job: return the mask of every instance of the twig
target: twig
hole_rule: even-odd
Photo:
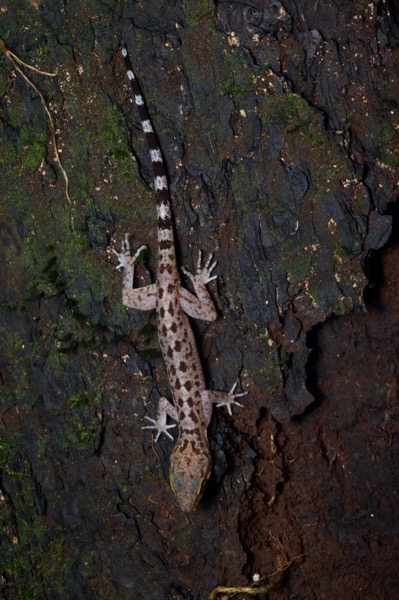
[[[10,59],[15,61],[23,66],[36,72],[47,76],[54,77],[58,74],[56,73],[52,73],[40,70],[33,66],[26,63],[16,55],[10,50],[8,49],[4,41],[0,37],[0,48]]]
[[[247,586],[243,587],[227,587],[219,586],[214,589],[209,596],[209,600],[216,600],[217,595],[221,593],[226,593],[230,596],[231,595],[239,594],[238,593],[251,595],[253,596],[269,592],[275,585],[275,583],[270,583],[266,586],[258,587],[251,587]]]
[[[260,587],[251,586],[237,587],[230,587],[218,586],[213,590],[209,596],[208,600],[216,600],[217,595],[221,593],[228,594],[228,598],[238,593],[251,595],[253,596],[270,592],[273,588],[279,581],[275,581],[268,584],[268,585]],[[278,574],[280,574],[291,566],[293,562],[302,558],[306,554],[301,554],[303,555],[296,556],[285,565],[281,568],[266,577],[268,579]]]
[[[56,138],[54,121],[43,95],[37,87],[22,70],[19,65],[22,65],[40,74],[52,77],[56,76],[56,73],[51,73],[37,69],[37,68],[27,64],[11,51],[7,47],[3,39],[0,38],[0,48],[11,62],[16,70],[39,97],[47,117],[49,124],[51,138],[53,143],[55,158],[59,166],[65,182],[65,194],[70,206],[72,203],[69,193],[69,179],[61,161]]]

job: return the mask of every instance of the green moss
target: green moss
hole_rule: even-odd
[[[23,100],[14,94],[12,99],[8,106],[8,117],[10,126],[19,134],[12,140],[10,139],[7,145],[15,148],[15,159],[22,167],[27,168],[32,171],[36,171],[45,157],[47,152],[47,145],[49,138],[49,130],[43,113],[39,111],[35,114],[35,118],[31,121],[27,121],[27,115]]]
[[[8,136],[4,124],[0,119],[0,139],[2,140],[2,144],[0,156],[0,163],[2,170],[3,189],[6,189],[5,170],[7,170],[7,173],[11,179],[11,177],[15,177],[14,172],[11,170],[10,165],[15,165],[18,160],[18,150],[16,144],[12,143]],[[4,201],[4,197],[2,200]]]
[[[14,477],[18,476],[18,472],[14,470],[13,464],[14,460],[14,457],[17,452],[20,445],[22,434],[18,432],[11,435],[5,436],[0,436],[0,468],[4,474],[10,477]]]
[[[382,145],[388,144],[396,135],[396,131],[395,130],[390,123],[386,122],[383,122],[381,126],[380,133],[380,141]]]
[[[103,265],[98,261],[94,253],[87,250],[85,237],[82,232],[66,230],[63,239],[57,239],[55,234],[51,244],[38,235],[32,235],[23,249],[23,260],[30,282],[28,287],[29,297],[31,301],[62,297],[73,318],[79,321],[89,318],[95,298],[102,299],[107,295],[108,281],[104,273]]]
[[[7,77],[7,73],[5,69],[0,69],[0,99],[4,96],[6,92],[10,89],[11,85],[9,78]]]
[[[37,488],[32,477],[30,462],[26,460],[23,451],[23,434],[18,432],[13,434],[3,435],[0,439],[0,465],[3,476],[12,481],[11,487],[19,491],[14,495],[12,504],[5,500],[0,503],[0,528],[2,532],[2,542],[0,546],[0,560],[2,580],[2,589],[6,589],[11,598],[34,600],[43,598],[43,589],[51,590],[53,595],[63,589],[64,570],[65,562],[63,548],[65,539],[61,527],[48,527],[42,517],[37,514]]]
[[[40,300],[45,298],[49,298],[61,295],[66,291],[67,284],[59,269],[57,258],[55,254],[55,246],[51,244],[46,246],[45,251],[47,254],[48,259],[44,266],[37,269],[38,266],[37,262],[35,272],[38,276],[34,278],[31,284],[29,284],[27,290],[30,294],[30,300]],[[29,264],[29,258],[25,255],[26,264]],[[44,254],[39,257],[43,258]],[[30,251],[28,255],[32,255]]]
[[[128,141],[125,129],[125,125],[120,112],[115,106],[107,106],[102,111],[102,118],[97,121],[97,125],[96,138],[101,145],[104,152],[112,156],[116,159],[130,157],[131,155],[131,151],[128,145]]]
[[[63,547],[65,538],[60,528],[53,527],[51,532],[40,516],[32,516],[33,510],[29,510],[29,500],[25,497],[33,492],[25,480],[24,498],[20,499],[21,511],[13,515],[4,502],[0,508],[0,521],[3,525],[2,532],[8,531],[9,535],[3,535],[3,542],[0,548],[0,563],[2,567],[2,576],[9,593],[20,600],[39,600],[43,598],[43,589],[51,590],[53,594],[62,592],[64,585],[65,560]],[[13,536],[11,532],[11,522],[14,526]],[[25,510],[29,516],[24,516]],[[11,538],[6,541],[6,537]]]
[[[305,281],[309,275],[312,263],[312,256],[313,252],[311,248],[303,248],[303,244],[300,236],[292,236],[283,241],[280,247],[280,262],[282,270],[286,272],[288,279],[291,284],[295,284]]]
[[[95,432],[99,424],[99,418],[97,414],[97,409],[99,405],[101,396],[99,392],[95,390],[90,394],[83,392],[74,394],[65,400],[66,404],[70,409],[70,414],[71,418],[67,433],[67,438],[72,444],[83,447],[93,444],[94,440]]]
[[[280,95],[260,96],[259,99],[260,114],[266,123],[277,124],[283,126],[285,132],[296,132],[299,128],[310,124],[312,118],[316,111],[299,94],[293,93],[287,93]]]
[[[46,153],[46,146],[39,141],[32,141],[21,158],[21,162],[22,166],[27,168],[32,171],[36,171],[39,167],[45,157]]]
[[[244,109],[248,118],[253,111],[253,96],[255,91],[254,84],[253,75],[247,64],[243,55],[232,49],[230,52],[222,54],[222,62],[219,74],[219,96],[224,96],[228,95],[232,104],[234,110]]]
[[[213,17],[215,12],[215,8],[214,3],[210,0],[190,0],[184,3],[184,23],[186,28],[190,28],[197,29],[197,27],[203,24],[209,17]],[[212,27],[211,31],[214,32],[214,28]],[[202,35],[206,35],[203,30]]]
[[[381,126],[379,137],[379,145],[377,152],[383,163],[381,164],[382,170],[385,166],[389,169],[396,169],[399,165],[399,158],[397,150],[398,144],[398,135],[390,122],[383,122]]]
[[[25,339],[17,332],[10,329],[10,327],[5,327],[0,332],[2,343],[3,354],[6,359],[8,364],[12,365],[12,369],[9,370],[8,384],[5,389],[0,398],[0,403],[4,403],[4,406],[11,404],[30,403],[34,402],[33,394],[30,388],[30,380],[29,382],[30,371],[29,358],[31,350],[29,342]]]
[[[282,368],[285,364],[285,361],[281,360],[281,361],[276,358],[276,353],[271,350],[267,347],[262,355],[261,366],[248,372],[248,374],[263,390],[266,396],[272,396],[282,385],[282,377],[281,372]],[[264,335],[262,336],[256,336],[260,339],[264,338],[267,344],[269,341],[269,336]]]
[[[59,352],[58,342],[57,342],[56,337],[54,343],[51,339],[51,343],[47,344],[45,349],[41,346],[38,345],[35,355],[39,356],[43,353],[45,355],[46,365],[53,377],[57,380],[62,378],[75,367],[74,361],[74,357],[69,354],[63,354]],[[48,333],[49,336],[55,336],[58,327],[54,324],[53,328]],[[58,394],[62,394],[61,389]]]

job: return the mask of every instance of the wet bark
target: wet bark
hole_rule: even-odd
[[[395,499],[395,465],[397,461],[397,238],[399,13],[394,2],[247,1],[243,2],[33,2],[18,6],[10,2],[0,14],[0,34],[5,43],[0,60],[0,246],[2,273],[0,289],[1,346],[0,359],[0,588],[4,598],[204,599],[216,585],[241,586],[250,584],[255,573],[276,583],[269,598],[389,598],[398,583],[398,508]],[[113,269],[111,251],[129,231],[133,245],[149,244],[147,260],[139,266],[139,285],[153,281],[156,264],[155,204],[148,155],[126,81],[119,49],[125,39],[165,155],[172,191],[179,261],[192,269],[198,250],[215,251],[220,278],[212,290],[219,314],[218,322],[193,323],[209,387],[226,391],[238,377],[247,394],[245,409],[215,412],[209,431],[214,465],[211,481],[195,515],[182,515],[167,484],[168,458],[173,444],[163,440],[155,446],[141,427],[144,414],[154,416],[159,395],[170,395],[157,340],[154,315],[125,310],[121,302],[121,275]],[[17,64],[34,85],[28,83],[5,50],[55,78]],[[55,122],[56,149],[44,104]],[[56,160],[57,148],[69,186]]]

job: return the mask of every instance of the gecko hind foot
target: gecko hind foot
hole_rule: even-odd
[[[246,396],[249,392],[244,392],[236,394],[234,392],[237,386],[237,381],[232,387],[230,391],[225,395],[224,399],[216,404],[216,408],[217,407],[227,406],[226,407],[230,416],[232,415],[232,405],[236,405],[240,407],[244,407],[244,405],[237,401],[236,402],[236,398]]]
[[[157,431],[156,437],[155,438],[155,442],[157,442],[161,434],[163,433],[167,436],[172,440],[174,440],[173,436],[166,430],[171,428],[176,427],[177,423],[168,425],[166,423],[163,419],[157,420],[151,418],[147,416],[143,417],[152,423],[152,425],[144,426],[143,425],[142,429],[153,429]]]

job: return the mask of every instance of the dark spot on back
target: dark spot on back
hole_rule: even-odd
[[[158,190],[157,197],[157,204],[169,205],[170,203],[170,198],[168,190],[164,188],[160,189],[162,190]],[[162,167],[162,173],[158,174],[162,175],[164,170]],[[161,165],[161,163],[154,163],[156,166],[156,164]],[[154,137],[155,138],[155,134],[152,134]],[[158,144],[156,147],[159,148]]]
[[[191,382],[190,381],[186,381],[184,384],[185,389],[188,391],[190,391],[192,388],[193,387]]]
[[[146,133],[147,142],[150,148],[158,148],[158,146],[156,138],[154,132],[150,132]],[[149,116],[145,115],[146,118],[149,118],[147,117]]]
[[[154,162],[153,165],[153,169],[155,176],[163,176],[164,174],[164,167],[162,163],[160,162]],[[155,136],[151,131],[151,133],[147,135],[151,135],[151,139],[148,141],[155,144],[154,145],[153,147],[150,146],[151,149],[159,149],[159,147],[155,140]]]
[[[175,344],[174,348],[176,352],[180,352],[181,348],[182,345],[180,341],[179,340],[175,342]]]
[[[171,326],[171,331],[174,333],[176,333],[178,329],[176,322],[173,322]]]
[[[165,310],[163,306],[161,306],[159,310],[159,315],[161,319],[163,319],[165,315]]]
[[[194,440],[190,440],[189,443],[191,444],[192,448],[194,454],[198,454],[199,453],[199,449],[196,446],[196,444]]]
[[[199,421],[197,414],[193,411],[190,411],[189,417],[193,422],[197,424]]]
[[[161,287],[159,287],[158,290],[158,296],[161,300],[163,297],[164,293],[164,289]]]
[[[163,219],[160,217],[159,216],[157,222],[159,230],[160,229],[167,230],[171,230],[172,228],[172,223],[170,218],[168,217],[163,218]]]
[[[159,248],[162,250],[169,250],[172,246],[172,242],[168,240],[161,240],[159,243]]]

